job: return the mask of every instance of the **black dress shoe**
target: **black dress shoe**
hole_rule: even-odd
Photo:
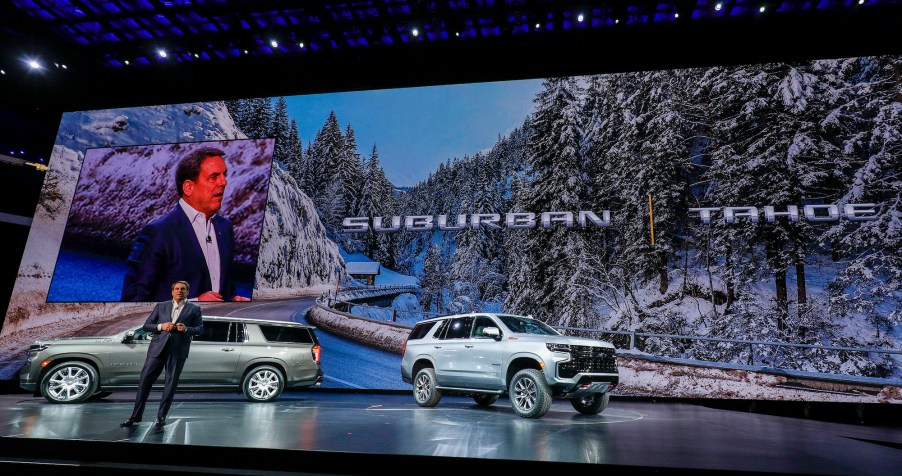
[[[166,424],[165,419],[166,418],[157,418],[155,422],[155,426],[159,427],[163,427]]]
[[[136,423],[138,423],[142,421],[139,419],[130,418],[120,423],[120,427],[131,427]]]

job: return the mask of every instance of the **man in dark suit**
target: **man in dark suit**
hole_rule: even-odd
[[[188,355],[192,337],[203,332],[202,313],[200,307],[187,301],[189,285],[186,281],[178,281],[171,285],[172,300],[158,303],[144,324],[143,329],[154,334],[149,346],[147,356],[141,374],[133,411],[130,417],[120,424],[124,427],[130,427],[141,421],[147,399],[153,385],[165,367],[166,372],[164,389],[156,420],[156,426],[160,427],[165,425],[165,419],[172,402],[180,374]]]
[[[167,285],[177,279],[188,280],[193,291],[189,298],[201,301],[249,301],[248,297],[237,296],[232,278],[234,263],[234,236],[231,221],[217,214],[221,207],[227,183],[227,169],[222,150],[206,146],[190,153],[179,162],[176,172],[176,187],[180,198],[178,204],[169,213],[145,226],[139,234],[128,259],[121,297],[122,301],[160,301],[168,298]]]

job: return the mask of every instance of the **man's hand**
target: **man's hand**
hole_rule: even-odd
[[[179,332],[185,332],[186,328],[186,325],[182,323],[177,323],[175,326],[176,330]]]
[[[251,299],[246,297],[235,295],[232,299],[233,302],[237,302],[239,301],[243,302],[247,302],[251,300]]]
[[[170,332],[176,327],[173,323],[169,322],[168,322],[161,324],[161,330],[166,332]]]
[[[224,301],[222,295],[216,292],[212,291],[208,291],[196,297],[198,301]]]

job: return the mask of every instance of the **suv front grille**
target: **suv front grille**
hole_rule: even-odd
[[[562,378],[571,378],[580,373],[616,373],[617,369],[614,354],[614,349],[604,347],[571,345],[570,350],[571,360],[558,364],[558,375]]]

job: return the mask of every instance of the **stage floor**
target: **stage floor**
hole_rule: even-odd
[[[466,459],[602,464],[651,469],[685,468],[706,471],[884,475],[897,473],[902,466],[902,427],[827,422],[719,409],[688,403],[613,400],[607,410],[598,416],[579,415],[567,401],[556,400],[548,414],[539,420],[516,417],[505,397],[489,408],[478,408],[470,398],[445,396],[436,408],[419,408],[409,394],[363,393],[338,393],[314,390],[286,393],[272,403],[251,403],[235,393],[178,393],[164,428],[153,426],[159,393],[152,393],[143,422],[131,428],[119,428],[119,423],[130,415],[134,392],[117,392],[101,400],[71,405],[54,405],[41,398],[22,394],[0,395],[0,447],[39,442],[52,460],[55,440],[119,443],[213,447],[226,456],[229,448],[324,452],[341,455],[369,454]],[[362,474],[345,468],[337,473]],[[167,447],[154,446],[149,455]],[[377,467],[363,473],[381,472]]]

